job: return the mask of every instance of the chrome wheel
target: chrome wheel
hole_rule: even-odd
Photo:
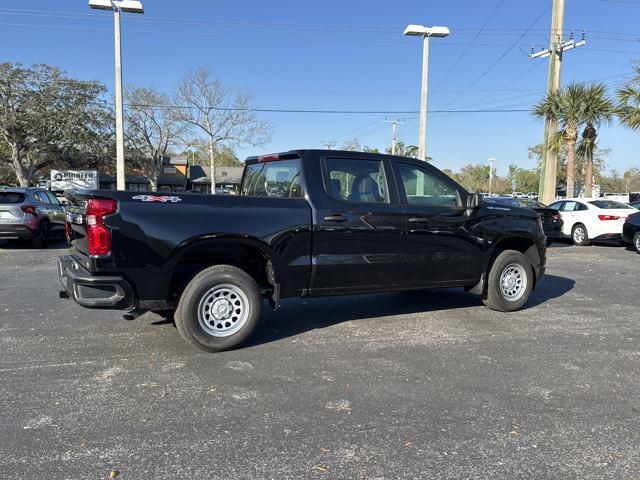
[[[509,301],[517,301],[524,295],[527,287],[527,275],[525,269],[521,264],[513,263],[505,267],[500,277],[500,288],[502,296]]]
[[[222,284],[214,287],[205,293],[200,300],[198,308],[198,320],[201,327],[206,333],[215,337],[226,337],[234,334],[240,330],[246,322],[249,316],[249,300],[243,291],[239,288],[233,285],[227,284]]]
[[[640,234],[636,234],[635,237],[635,242],[634,244],[636,252],[640,253]]]
[[[584,228],[585,227],[579,226],[574,229],[573,237],[574,243],[578,244],[582,244],[584,241],[586,236],[586,232]]]

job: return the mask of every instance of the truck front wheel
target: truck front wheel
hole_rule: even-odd
[[[192,279],[182,293],[175,314],[175,324],[182,337],[188,342],[196,347],[209,352],[216,352],[232,348],[240,344],[248,338],[257,326],[259,320],[262,301],[259,288],[253,278],[241,269],[227,265],[216,265],[203,270]]]
[[[511,250],[505,250],[498,255],[493,264],[489,273],[488,278],[486,297],[483,301],[485,305],[494,310],[504,312],[519,310],[528,300],[533,289],[534,281],[533,270],[529,259],[519,251]]]

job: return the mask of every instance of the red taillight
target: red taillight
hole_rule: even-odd
[[[280,159],[280,154],[275,153],[277,154],[270,154],[264,155],[257,157],[258,162],[261,163],[265,163],[273,161],[276,161]]]
[[[551,214],[551,218],[554,220],[560,220],[561,218],[561,216],[559,212],[556,212]]]
[[[66,220],[64,224],[65,230],[65,237],[67,240],[68,242],[70,239],[70,231],[69,222],[67,221]]]
[[[621,218],[619,216],[609,215],[598,215],[599,220],[603,221],[618,220]]]
[[[21,206],[21,210],[26,213],[29,214],[31,214],[35,216],[37,215],[37,207],[35,206]]]
[[[109,255],[111,248],[111,234],[109,229],[104,225],[103,221],[104,217],[117,211],[117,202],[112,199],[89,199],[86,206],[86,216],[88,251],[91,256],[100,256]]]

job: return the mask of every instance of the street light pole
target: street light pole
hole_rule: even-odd
[[[426,139],[427,117],[428,72],[429,60],[429,35],[425,35],[423,38],[423,53],[422,74],[421,97],[420,123],[419,132],[419,159],[425,161],[426,161]]]
[[[116,178],[117,190],[125,190],[126,186],[124,148],[124,129],[123,106],[122,64],[121,39],[121,29],[120,10],[118,6],[114,5],[114,21],[115,43],[115,103],[116,137]]]
[[[121,32],[121,12],[134,13],[142,14],[144,11],[141,1],[137,0],[89,0],[89,5],[92,9],[107,10],[112,10],[114,14],[115,58],[115,104],[116,138],[116,182],[117,190],[126,190],[124,142],[123,94],[122,69]]]
[[[490,168],[489,175],[489,190],[488,192],[490,196],[492,192],[493,174],[493,164],[495,160],[495,158],[489,158],[488,160]]]
[[[440,26],[427,27],[420,25],[415,25],[411,24],[406,27],[403,35],[414,36],[421,36],[423,40],[422,78],[421,95],[420,125],[419,132],[419,158],[424,161],[427,159],[426,145],[427,112],[428,86],[428,74],[429,52],[430,37],[444,37],[448,36],[450,32],[448,28]]]

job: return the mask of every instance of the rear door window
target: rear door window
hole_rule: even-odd
[[[46,192],[46,194],[50,201],[52,205],[56,205],[57,206],[61,205],[59,200],[58,199],[54,194],[50,192]]]
[[[44,192],[36,192],[34,196],[35,196],[38,201],[45,204],[50,204],[51,202],[50,200]]]
[[[389,204],[389,197],[383,162],[374,160],[335,158],[327,158],[325,162],[328,178],[327,193],[331,196],[340,200],[359,203],[368,203]]]
[[[13,192],[0,192],[0,205],[15,204],[19,204],[25,201],[25,195],[21,193]]]
[[[288,198],[300,198],[304,197],[304,193],[300,179],[300,160],[283,160],[270,162],[252,164],[247,166],[244,176],[241,192],[243,196]]]

